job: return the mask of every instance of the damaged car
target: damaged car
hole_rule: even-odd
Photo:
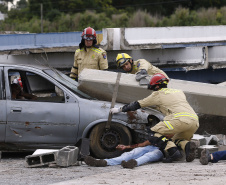
[[[78,83],[56,69],[46,66],[14,64],[0,64],[0,147],[0,151],[17,151],[43,149],[58,149],[70,145],[75,145],[82,138],[90,138],[90,151],[92,155],[98,158],[109,158],[117,156],[122,152],[115,149],[118,144],[130,144],[140,142],[145,138],[145,129],[163,119],[163,115],[157,111],[152,109],[146,110],[142,109],[132,112],[118,114],[114,115],[108,128],[106,126],[108,119],[111,102],[97,100],[78,90]],[[36,98],[30,98],[15,96],[13,94],[13,84],[17,84],[23,94],[29,94]],[[122,106],[123,104],[116,104],[116,106]]]

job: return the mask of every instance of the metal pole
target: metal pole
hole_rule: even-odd
[[[41,4],[41,33],[43,33],[43,4]]]

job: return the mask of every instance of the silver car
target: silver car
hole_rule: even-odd
[[[109,130],[105,127],[108,119],[111,103],[95,99],[85,94],[77,89],[78,83],[62,73],[50,67],[31,65],[20,65],[0,64],[0,143],[0,151],[7,151],[29,150],[42,149],[59,149],[68,145],[74,145],[82,138],[90,138],[90,150],[92,155],[99,158],[108,158],[117,156],[122,153],[114,148],[119,144],[128,144],[140,142],[144,139],[144,132],[146,128],[163,119],[163,116],[158,112],[151,109],[147,111],[141,109],[133,112],[123,113],[113,115]],[[22,99],[12,98],[12,84],[17,83],[23,92],[35,95],[37,99]],[[116,106],[122,106],[122,104],[116,104]]]

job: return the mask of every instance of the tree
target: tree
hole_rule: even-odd
[[[28,6],[28,2],[25,0],[21,0],[17,2],[17,6],[15,6],[19,9],[23,9],[27,7]]]
[[[12,4],[13,0],[1,0],[0,3],[0,12],[5,13],[7,13],[8,9],[8,2],[11,2]]]

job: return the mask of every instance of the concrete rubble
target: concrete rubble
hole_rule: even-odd
[[[210,153],[212,153],[218,151],[226,150],[226,140],[225,135],[220,134],[218,135],[204,135],[194,134],[192,140],[192,141],[196,143],[197,149],[197,151],[196,158],[200,158],[201,152],[204,149],[208,149]]]
[[[56,160],[56,164],[59,166],[64,167],[66,167],[76,164],[78,157],[78,148],[73,146],[68,146],[66,147],[65,147],[61,149],[57,152]]]
[[[58,167],[66,167],[74,165],[77,163],[78,155],[78,148],[74,146],[67,146],[59,150],[55,150],[41,149],[36,150],[33,154],[25,157],[26,164],[24,165],[29,168],[36,167],[47,167],[45,166],[53,167],[57,166]]]

